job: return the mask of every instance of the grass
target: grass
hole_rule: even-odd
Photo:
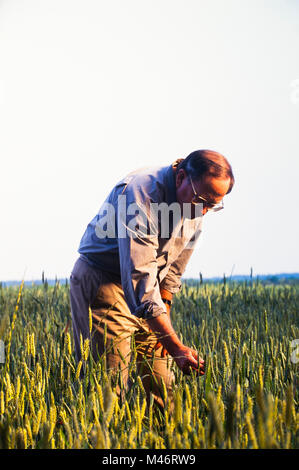
[[[221,283],[207,283],[185,282],[180,293],[176,296],[171,314],[174,326],[184,343],[197,349],[206,362],[206,372],[204,377],[184,376],[175,366],[175,408],[172,415],[169,411],[169,403],[165,391],[161,391],[165,405],[163,414],[159,414],[151,402],[148,408],[141,380],[137,377],[134,359],[129,366],[134,385],[121,400],[115,396],[116,379],[106,369],[104,359],[95,364],[90,356],[88,343],[83,344],[84,360],[79,366],[74,360],[72,331],[65,328],[70,317],[69,286],[58,283],[51,287],[45,280],[42,285],[11,287],[0,287],[0,336],[5,344],[5,363],[0,364],[0,448],[153,448],[157,449],[204,448],[298,448],[298,362],[290,341],[299,338],[298,317],[299,284],[265,285],[257,281],[238,283]],[[85,370],[85,377],[80,380],[80,367]]]

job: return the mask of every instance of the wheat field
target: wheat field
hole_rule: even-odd
[[[0,286],[0,337],[5,347],[5,362],[0,365],[0,448],[43,449],[99,448],[110,449],[219,449],[298,448],[298,361],[291,342],[299,337],[298,316],[299,284],[263,284],[257,280],[246,282],[226,282],[216,283],[185,281],[180,293],[176,295],[171,313],[173,325],[184,343],[197,349],[206,362],[205,376],[184,376],[175,365],[174,410],[171,414],[165,387],[161,391],[164,403],[163,414],[156,409],[151,399],[148,407],[141,380],[136,373],[136,350],[130,364],[129,373],[134,385],[121,398],[117,398],[115,389],[118,378],[106,370],[104,358],[96,363],[90,357],[88,340],[82,345],[83,362],[75,363],[71,326],[66,332],[66,326],[70,318],[69,285],[57,282],[51,287],[45,280],[39,285],[12,287]],[[84,369],[84,378],[80,373]]]

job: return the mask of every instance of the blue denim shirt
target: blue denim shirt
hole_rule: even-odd
[[[161,217],[154,221],[149,210],[151,204],[165,204],[169,207],[176,202],[175,169],[181,160],[178,160],[168,167],[146,168],[130,173],[114,187],[96,216],[91,221],[88,225],[80,243],[79,250],[80,256],[95,268],[110,272],[121,282],[126,300],[132,314],[142,318],[149,319],[167,312],[160,294],[160,286],[172,293],[178,292],[181,287],[181,278],[201,230],[202,217],[197,217],[193,219],[182,217],[179,221],[169,217],[169,234],[164,235],[161,229]],[[138,228],[134,230],[136,236],[132,237],[128,229],[134,218]],[[127,213],[127,209],[132,204],[140,210],[140,214]],[[103,228],[107,229],[108,224],[116,229],[109,232],[109,236],[103,236]],[[149,227],[150,223],[155,226],[152,234],[146,235],[145,226]],[[121,205],[119,196],[125,196],[125,205]]]

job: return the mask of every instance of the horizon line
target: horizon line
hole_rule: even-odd
[[[208,280],[223,279],[225,278],[227,280],[240,277],[244,278],[255,279],[259,277],[267,278],[268,277],[280,277],[284,276],[291,277],[299,277],[299,272],[279,272],[275,273],[269,273],[247,274],[236,274],[228,275],[224,273],[221,277],[221,275],[209,276],[205,276],[200,272],[197,277],[181,277],[182,281],[189,280],[197,280],[204,279]],[[44,283],[45,281],[50,282],[65,281],[71,279],[68,277],[56,277],[50,278],[42,277],[38,279],[30,279],[24,280],[24,283]],[[7,283],[21,283],[23,280],[12,279],[10,280],[0,280],[0,283],[4,284]]]

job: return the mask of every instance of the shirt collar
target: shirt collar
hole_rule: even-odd
[[[183,159],[178,159],[170,165],[167,169],[166,176],[166,201],[169,205],[170,204],[174,202],[177,202],[176,192],[175,173],[176,168]]]

